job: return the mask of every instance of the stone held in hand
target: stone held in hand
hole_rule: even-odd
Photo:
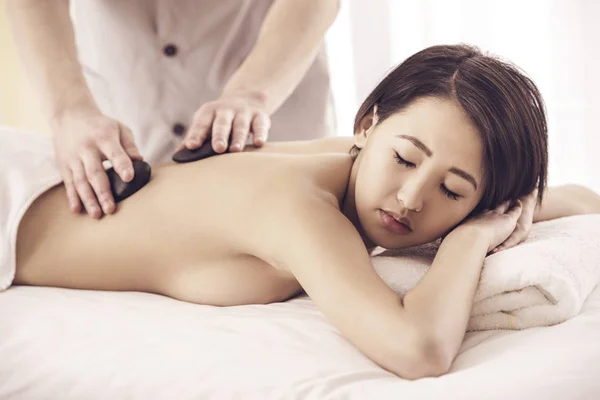
[[[183,163],[196,161],[204,159],[212,156],[218,154],[214,150],[212,146],[210,141],[206,141],[203,145],[198,148],[190,150],[186,146],[181,150],[177,152],[172,156],[172,160],[179,163]],[[229,153],[229,146],[225,152],[225,153]]]
[[[110,183],[111,189],[115,202],[117,203],[134,194],[149,182],[151,175],[151,166],[147,162],[140,160],[132,160],[134,172],[134,178],[129,182],[124,182],[112,167],[106,170],[107,175]]]
[[[231,139],[225,152],[221,153],[215,152],[209,139],[203,145],[198,148],[191,150],[185,147],[181,150],[177,152],[172,156],[172,160],[179,163],[183,163],[196,161],[211,157],[215,155],[229,153],[229,147],[231,144]],[[252,144],[247,144],[245,148],[254,147]]]

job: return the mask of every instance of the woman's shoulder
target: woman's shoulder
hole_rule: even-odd
[[[282,142],[269,142],[258,148],[248,146],[244,152],[265,153],[293,154],[302,155],[329,153],[337,153],[348,154],[354,143],[353,137],[348,137],[331,137],[309,140],[302,140]]]
[[[342,200],[346,192],[350,176],[353,161],[350,155],[341,153],[325,153],[321,154],[297,155],[292,156],[286,155],[279,170],[274,174],[275,186],[286,190],[287,195],[292,195],[298,200],[312,201],[313,198],[332,197],[336,199],[336,205]]]

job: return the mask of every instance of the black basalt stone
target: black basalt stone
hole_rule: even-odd
[[[213,148],[210,140],[207,140],[201,147],[191,150],[186,147],[181,150],[177,152],[172,156],[172,160],[179,163],[183,163],[196,161],[204,159],[216,155],[229,153],[229,146],[226,151],[222,153],[216,153]],[[253,144],[248,144],[244,147],[248,148],[253,147]]]
[[[119,202],[134,194],[149,182],[151,175],[151,166],[147,162],[139,160],[132,160],[134,171],[134,178],[129,182],[124,182],[112,167],[106,170],[115,202]]]
[[[183,163],[196,161],[204,159],[212,156],[217,154],[212,147],[211,142],[207,140],[201,147],[191,150],[186,147],[181,150],[177,152],[172,156],[172,160],[179,163]],[[229,152],[229,147],[225,152],[225,153]]]

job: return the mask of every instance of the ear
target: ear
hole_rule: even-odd
[[[360,122],[359,127],[354,136],[354,142],[355,146],[361,149],[365,147],[368,137],[377,123],[378,119],[377,112],[377,105],[374,105],[372,113],[365,115]]]

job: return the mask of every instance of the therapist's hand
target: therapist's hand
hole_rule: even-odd
[[[109,160],[122,181],[128,182],[132,180],[134,175],[132,159],[143,160],[135,144],[133,135],[129,128],[115,120],[107,117],[96,109],[82,108],[65,112],[59,117],[52,121],[52,129],[57,163],[64,182],[71,211],[75,213],[80,212],[82,203],[89,215],[94,218],[100,218],[104,213],[109,214],[115,211],[116,207],[106,172],[102,164],[103,160]]]
[[[255,147],[261,147],[267,140],[271,122],[269,117],[264,108],[264,103],[259,96],[245,95],[226,95],[216,100],[206,103],[199,108],[195,114],[183,144],[179,146],[178,150],[186,147],[191,150],[200,147],[210,136],[214,152],[221,153],[227,150],[227,145],[231,135],[231,145],[229,149],[232,152],[239,152],[244,150],[249,134],[253,134],[253,142]]]

